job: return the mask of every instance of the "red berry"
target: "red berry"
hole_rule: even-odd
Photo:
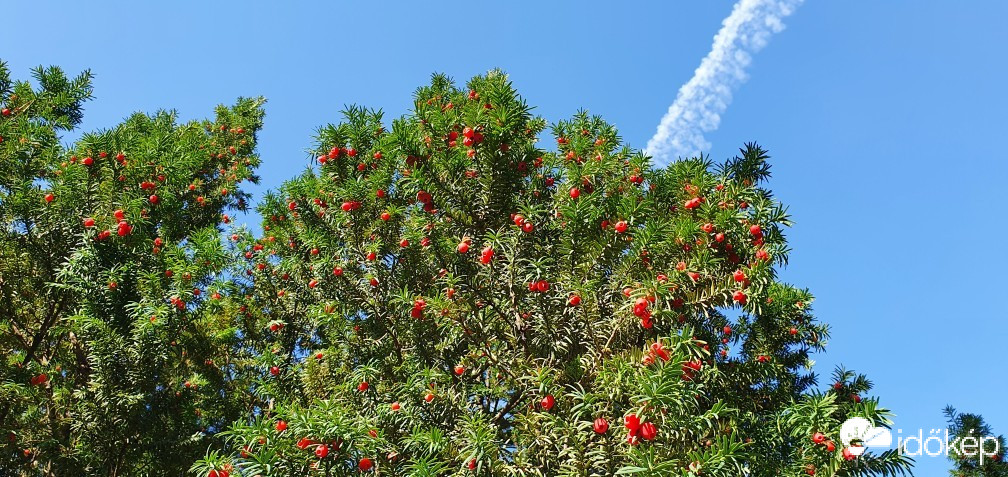
[[[363,381],[357,386],[358,391],[363,392],[367,391],[369,387],[369,383],[367,381]]]
[[[545,293],[549,291],[551,286],[549,282],[545,280],[540,280],[535,283],[535,290],[541,293]]]
[[[464,254],[468,252],[470,247],[470,242],[467,240],[463,240],[458,244],[457,249],[458,252]]]
[[[569,196],[573,199],[577,199],[580,195],[580,191],[578,188],[574,187],[575,188],[571,188],[569,192]]]
[[[849,447],[845,447],[842,451],[842,455],[845,460],[850,461],[856,459],[857,455],[856,455],[851,451]]]
[[[492,247],[488,246],[482,249],[480,259],[481,263],[485,265],[490,263],[492,260],[494,255],[494,251]]]
[[[576,307],[580,305],[582,301],[581,297],[576,294],[569,297],[568,301],[568,305],[572,307]]]
[[[821,444],[825,442],[826,438],[824,434],[820,432],[816,432],[811,436],[812,441],[816,444]]]
[[[386,221],[390,220],[391,216],[389,212],[385,211],[387,212],[383,212],[380,217],[382,221]]]
[[[746,280],[746,276],[742,270],[737,270],[733,273],[733,277],[736,282],[742,282]]]
[[[85,166],[91,166],[93,163],[93,158],[89,156],[83,159],[82,162]]]
[[[733,300],[739,303],[740,304],[746,304],[747,300],[747,296],[743,291],[739,290],[733,293]]]
[[[414,305],[411,311],[411,316],[416,319],[423,319],[423,311],[426,307],[426,303],[424,299],[419,299],[414,302]]]
[[[756,224],[755,224],[750,227],[750,234],[754,236],[754,237],[758,237],[762,236],[762,231],[760,225]]]
[[[655,424],[651,422],[646,422],[640,426],[640,433],[642,438],[649,441],[654,439],[657,434],[657,429]]]
[[[52,193],[49,193],[45,195],[44,198],[47,203],[49,203],[53,201],[55,197],[54,196]]]
[[[314,452],[316,456],[320,459],[324,459],[328,455],[329,451],[329,447],[325,444],[321,444],[317,446]]]
[[[274,376],[277,376],[279,373],[280,372],[279,367],[275,366],[272,366],[270,369],[270,374]]]
[[[594,420],[593,427],[594,432],[598,434],[602,434],[606,433],[609,427],[609,422],[604,418],[600,417]]]
[[[119,237],[125,236],[130,234],[132,230],[132,226],[131,226],[123,219],[118,225],[117,229],[117,233]]]
[[[834,452],[835,450],[835,445],[833,441],[826,441],[826,448],[828,452]]]
[[[373,467],[373,463],[370,458],[364,457],[359,460],[358,465],[359,469],[363,471],[367,471],[371,469]]]
[[[540,403],[543,410],[548,411],[554,407],[555,403],[555,398],[549,394],[542,398]]]
[[[94,226],[96,221],[92,218],[85,218],[83,221],[84,226],[89,228]]]
[[[282,420],[280,420],[275,424],[275,428],[277,432],[282,432],[286,430],[288,426],[286,422]]]
[[[624,417],[624,424],[631,434],[636,434],[640,427],[640,421],[639,417],[634,414],[629,414]]]
[[[463,365],[459,364],[454,367],[454,373],[458,376],[460,376],[465,373],[465,368]]]
[[[614,227],[616,232],[621,234],[625,232],[628,228],[628,225],[626,221],[622,220],[621,220],[616,223]]]

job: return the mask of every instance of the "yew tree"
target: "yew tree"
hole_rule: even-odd
[[[230,265],[230,256],[219,235],[230,209],[245,210],[249,195],[240,188],[243,182],[256,179],[255,135],[262,123],[261,99],[240,99],[231,107],[220,106],[211,120],[179,123],[174,112],[137,113],[110,129],[85,134],[68,146],[60,145],[61,135],[75,128],[82,120],[83,104],[92,95],[90,72],[69,79],[59,68],[37,68],[32,81],[12,81],[5,64],[0,63],[0,361],[0,475],[180,475],[205,451],[212,433],[245,412],[241,376],[228,368],[237,335],[217,303],[220,272]]]
[[[351,106],[341,123],[319,128],[310,167],[263,198],[261,234],[237,230],[232,237],[236,263],[225,302],[242,337],[240,353],[252,357],[252,407],[191,470],[198,475],[287,475],[487,476],[694,475],[701,476],[892,475],[905,473],[910,463],[891,451],[856,456],[839,443],[840,422],[855,415],[886,426],[888,412],[868,393],[871,384],[865,377],[839,368],[823,390],[811,368],[811,355],[823,350],[829,327],[813,318],[811,292],[778,280],[777,271],[787,263],[789,215],[766,186],[770,173],[767,151],[747,143],[736,156],[718,164],[705,157],[686,158],[657,169],[646,154],[625,144],[613,126],[583,112],[548,127],[519,96],[505,75],[495,71],[458,86],[441,74],[415,92],[412,112],[386,125],[379,111]]]
[[[992,429],[982,416],[977,414],[960,412],[948,405],[944,411],[948,424],[948,431],[951,438],[948,449],[948,457],[953,466],[948,475],[954,477],[1008,477],[1008,463],[1004,459],[1007,441],[1003,435],[995,435]]]

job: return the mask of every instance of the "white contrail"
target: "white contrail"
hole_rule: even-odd
[[[735,5],[732,12],[722,23],[722,27],[714,38],[711,50],[703,60],[691,79],[681,87],[675,100],[662,119],[654,136],[649,141],[645,149],[660,166],[679,156],[690,156],[710,148],[711,144],[705,139],[703,133],[716,130],[720,121],[720,114],[725,111],[732,98],[732,91],[748,78],[744,69],[751,63],[751,55],[764,47],[772,34],[784,29],[783,19],[793,12],[804,0],[740,0]]]

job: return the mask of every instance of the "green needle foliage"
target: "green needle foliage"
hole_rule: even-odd
[[[943,411],[948,421],[950,438],[948,458],[953,462],[953,468],[950,472],[951,477],[1008,477],[1008,464],[1004,461],[1006,441],[1003,435],[995,436],[991,428],[980,415],[967,413],[959,413],[953,407],[949,406]]]
[[[894,475],[906,473],[911,462],[892,452],[847,459],[839,439],[840,423],[856,415],[887,426],[889,412],[867,394],[872,384],[863,376],[838,369],[828,390],[817,390],[810,355],[823,349],[829,329],[813,317],[811,292],[779,281],[776,270],[787,263],[789,216],[765,186],[770,174],[767,150],[749,143],[723,164],[701,157],[680,160],[663,169],[653,168],[647,155],[624,144],[613,125],[582,112],[549,128],[518,95],[504,74],[494,71],[459,88],[441,74],[415,92],[412,112],[386,126],[380,112],[352,106],[342,123],[320,128],[313,151],[315,164],[261,201],[262,235],[239,230],[232,237],[232,280],[217,309],[238,331],[236,376],[248,376],[249,410],[191,470],[196,475],[342,476],[369,473],[390,476],[715,476]]]
[[[57,68],[36,69],[33,82],[11,80],[6,65],[0,62],[0,364],[0,475],[179,475],[206,450],[211,434],[247,412],[240,399],[247,386],[232,369],[230,351],[239,336],[214,298],[229,284],[218,276],[232,261],[219,237],[226,210],[244,210],[249,196],[239,188],[242,182],[256,180],[255,134],[262,124],[262,99],[239,99],[232,107],[219,106],[213,120],[178,124],[175,113],[135,114],[113,129],[87,134],[69,147],[60,146],[58,135],[80,124],[83,103],[92,96],[88,71],[72,79]]]
[[[810,357],[823,349],[829,328],[811,315],[812,294],[777,280],[777,269],[787,263],[789,216],[765,186],[771,172],[766,151],[753,143],[722,164],[700,156],[655,169],[646,155],[623,144],[614,127],[583,112],[547,128],[499,71],[473,79],[462,89],[440,74],[415,93],[413,112],[385,126],[380,112],[349,107],[344,122],[319,129],[312,166],[261,201],[261,235],[237,228],[221,240],[230,211],[249,208],[243,183],[257,181],[256,134],[263,124],[262,100],[241,98],[232,106],[219,106],[213,120],[179,124],[173,111],[132,115],[119,125],[61,146],[60,135],[78,126],[91,91],[89,72],[70,79],[59,68],[36,69],[33,82],[13,80],[0,62],[0,437],[0,475],[232,475],[545,476],[644,475],[707,476],[894,475],[907,473],[911,462],[892,451],[855,458],[839,443],[840,424],[855,415],[887,427],[889,412],[867,394],[872,384],[862,375],[838,368],[827,390],[819,390]],[[955,456],[960,475],[998,475],[999,463],[977,467],[968,457]],[[978,417],[951,413],[959,436],[985,427]]]

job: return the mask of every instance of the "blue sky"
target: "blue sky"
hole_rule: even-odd
[[[1008,96],[1002,86],[1008,74],[1007,2],[974,0],[968,2],[847,0],[809,1],[785,21],[788,26],[753,60],[749,81],[737,91],[718,131],[708,135],[716,160],[732,154],[744,141],[757,140],[770,149],[775,167],[771,185],[797,221],[790,235],[794,251],[784,277],[815,292],[817,316],[833,325],[833,338],[816,366],[826,376],[837,362],[869,374],[903,431],[944,427],[941,410],[945,404],[983,413],[999,432],[1008,433],[1004,347],[1008,341],[1003,304],[1008,261],[1000,246],[1008,227],[1000,217],[1008,159],[999,143],[1008,127]],[[496,66],[505,69],[536,112],[552,122],[585,108],[617,125],[631,145],[643,147],[680,87],[691,76],[733,3],[728,0],[697,2],[489,2],[449,2],[435,9],[430,2],[363,2],[357,6],[325,2],[135,2],[9,2],[0,25],[0,55],[20,78],[37,64],[57,64],[72,72],[92,68],[97,99],[87,106],[83,129],[108,128],[133,111],[176,107],[184,119],[208,116],[214,105],[244,94],[268,96],[266,127],[261,136],[263,189],[275,186],[308,163],[305,151],[317,126],[337,120],[342,105],[355,103],[384,109],[389,118],[406,112],[413,90],[438,70],[462,81]],[[945,460],[925,457],[918,466],[917,475],[944,475]]]

